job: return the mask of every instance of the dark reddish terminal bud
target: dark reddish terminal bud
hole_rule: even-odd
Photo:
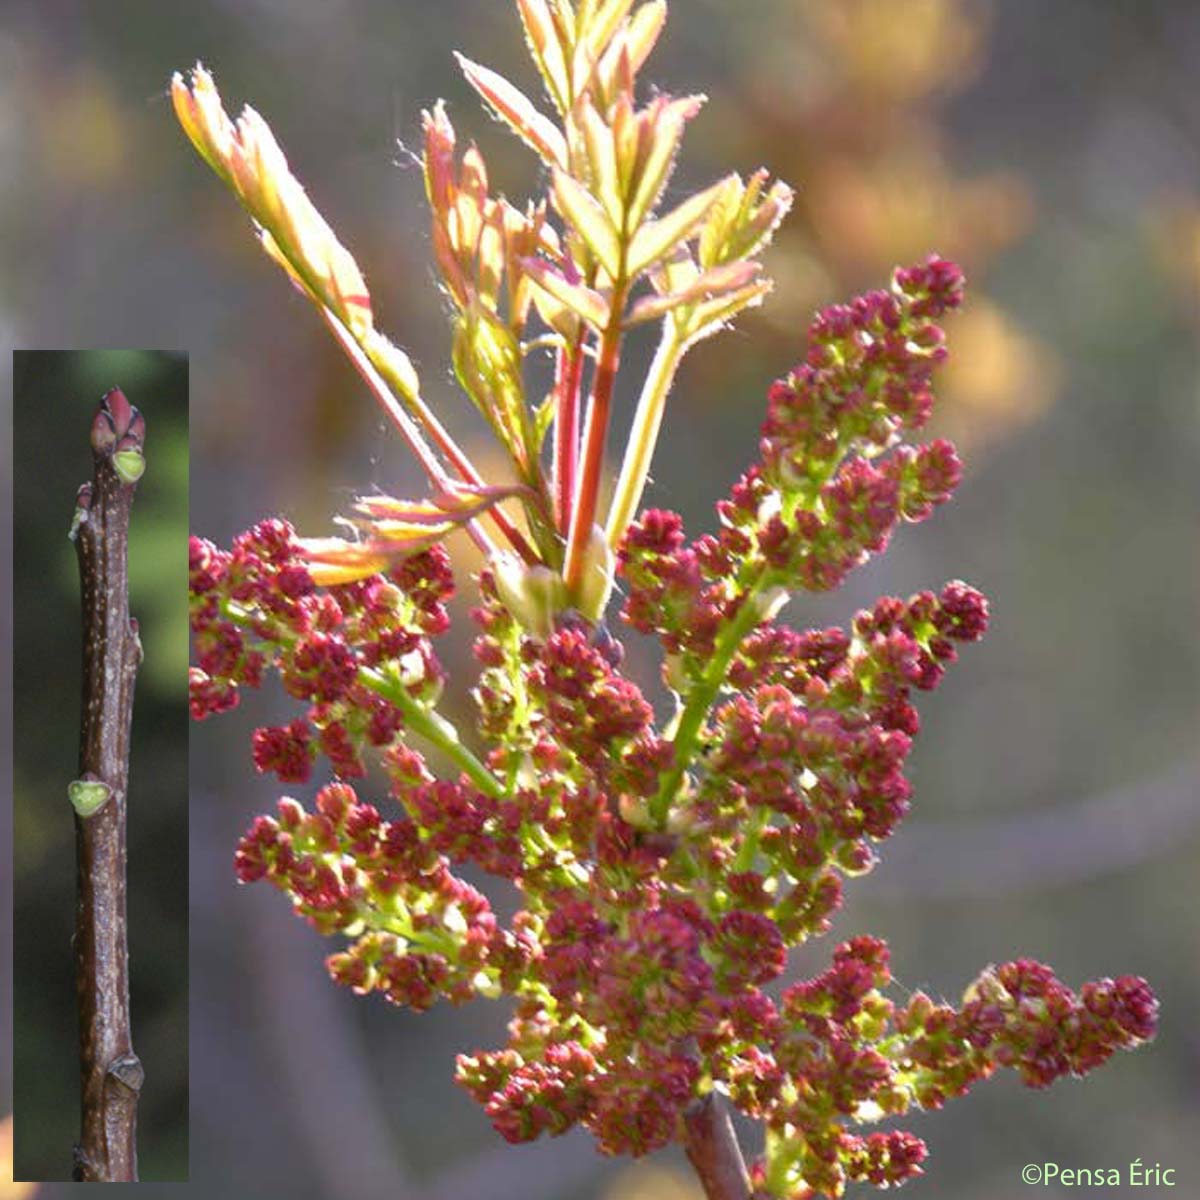
[[[109,453],[114,449],[117,439],[112,420],[103,406],[96,413],[92,424],[91,435],[91,444],[94,452],[98,455],[104,455]]]
[[[113,388],[103,396],[92,424],[91,441],[94,452],[100,456],[116,452],[140,450],[144,441],[145,425],[144,419],[138,409],[131,404],[119,388]]]
[[[129,431],[131,423],[137,413],[120,388],[114,388],[105,394],[102,400],[102,407],[110,417],[115,435],[119,438]]]
[[[132,439],[133,444],[141,446],[144,441],[145,433],[145,419],[138,408],[133,407],[131,417],[126,434],[126,440]]]

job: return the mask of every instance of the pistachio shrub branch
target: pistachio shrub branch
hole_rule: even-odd
[[[74,944],[82,1091],[81,1134],[74,1155],[74,1180],[85,1182],[136,1182],[136,1111],[144,1070],[131,1045],[126,914],[126,823],[129,746],[135,678],[142,654],[137,628],[128,610],[127,549],[130,509],[143,466],[144,420],[118,388],[103,397],[92,424],[93,481],[80,487],[71,535],[78,557],[82,593],[83,683],[79,778],[67,789],[76,815],[77,885]]]
[[[987,631],[987,599],[961,581],[859,610],[849,628],[797,629],[774,616],[790,591],[830,592],[886,545],[899,524],[922,522],[955,491],[962,467],[949,442],[914,440],[932,414],[932,374],[947,355],[939,319],[962,301],[962,271],[939,257],[896,271],[889,285],[815,314],[801,363],[770,386],[757,456],[717,504],[718,531],[690,539],[677,512],[638,509],[681,355],[762,300],[771,286],[758,257],[791,204],[791,190],[757,170],[664,205],[681,138],[703,97],[638,96],[637,77],[666,21],[666,0],[515,0],[528,47],[557,115],[485,66],[458,60],[490,112],[542,161],[550,186],[522,208],[492,192],[483,154],[459,143],[443,103],[423,114],[431,241],[450,311],[453,373],[516,472],[481,485],[453,482],[425,500],[359,496],[348,523],[360,539],[300,538],[284,520],[261,520],[224,550],[199,537],[191,540],[192,714],[198,720],[232,709],[272,671],[305,709],[289,724],[254,731],[253,766],[291,785],[331,770],[309,809],[289,795],[251,824],[234,857],[240,882],[266,881],[321,933],[342,939],[325,966],[339,985],[423,1012],[439,999],[504,998],[514,1006],[507,1045],[458,1056],[456,1078],[511,1143],[587,1127],[602,1153],[639,1155],[682,1144],[709,1200],[841,1197],[852,1182],[891,1188],[921,1173],[926,1145],[906,1130],[858,1131],[864,1123],[942,1104],[1007,1065],[1034,1087],[1090,1069],[1154,1036],[1158,1001],[1139,976],[1089,981],[1077,995],[1032,959],[986,968],[955,1007],[919,993],[889,1000],[889,948],[867,935],[836,946],[829,969],[782,986],[792,948],[828,931],[847,877],[863,874],[910,808],[907,758],[919,723],[913,692],[936,688],[959,648]],[[208,77],[198,70],[176,104],[197,148],[258,211],[266,251],[296,264],[310,293],[339,320],[444,463],[454,460],[415,409],[420,387],[406,357],[374,331],[363,277],[307,202],[259,117],[227,121]],[[478,761],[434,711],[448,679],[434,642],[449,630],[455,575],[444,537],[511,498],[521,501],[538,562],[501,551],[479,571],[474,644]],[[626,331],[661,321],[661,346],[645,382],[611,503],[603,458]],[[661,725],[602,617],[619,569],[624,625],[658,640],[676,712]],[[524,373],[530,353],[555,348],[554,390],[532,397]],[[744,1164],[728,1114],[734,1109],[758,1126],[763,1153]],[[374,761],[385,771],[390,806],[383,811],[351,785]],[[507,919],[460,871],[497,880],[521,907]],[[427,761],[419,740],[441,747],[457,770]],[[590,398],[581,440],[580,377],[587,366]]]

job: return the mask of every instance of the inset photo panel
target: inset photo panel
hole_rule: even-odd
[[[20,1181],[184,1181],[188,1175],[188,710],[187,701],[188,361],[186,355],[154,350],[15,351],[13,362],[13,1179]]]

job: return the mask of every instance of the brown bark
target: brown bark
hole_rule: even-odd
[[[131,1044],[126,917],[126,815],[129,747],[135,677],[142,654],[136,624],[128,613],[127,545],[130,510],[137,482],[123,482],[113,463],[119,448],[141,450],[141,420],[118,392],[104,399],[93,430],[94,479],[81,489],[73,532],[81,577],[83,632],[83,698],[80,753],[80,779],[107,784],[112,794],[94,814],[82,817],[76,809],[77,881],[74,947],[81,1064],[82,1113],[81,1134],[74,1155],[74,1180],[88,1182],[136,1182],[136,1109],[144,1072]],[[117,436],[97,435],[108,415]]]
[[[688,1158],[702,1184],[707,1200],[750,1200],[751,1193],[749,1176],[728,1109],[719,1095],[711,1093],[694,1103],[683,1113],[684,1147]]]

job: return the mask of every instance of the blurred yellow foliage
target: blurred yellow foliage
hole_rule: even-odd
[[[952,259],[987,260],[1024,233],[1032,217],[1032,205],[1023,183],[1009,173],[970,179],[957,178],[931,139],[920,134],[865,161],[830,155],[806,189],[812,228],[819,238],[822,255],[832,261],[838,273],[859,276],[876,273],[885,260],[909,263],[934,251]]]
[[[57,191],[69,193],[87,188],[103,188],[118,178],[127,159],[127,126],[111,81],[89,68],[63,74],[55,83],[44,88],[45,103],[34,109],[41,127],[34,142],[43,155],[46,173]]]
[[[966,86],[985,60],[990,29],[985,8],[974,0],[786,0],[778,6],[776,46],[793,49],[748,66],[744,86],[752,131],[737,153],[758,158],[798,185],[797,220],[785,226],[766,264],[777,280],[777,292],[756,324],[774,339],[785,362],[801,351],[800,336],[815,309],[847,293],[885,285],[892,269],[936,253],[962,264],[970,282],[969,302],[951,330],[952,364],[939,391],[944,428],[962,440],[986,441],[1026,425],[1054,401],[1062,371],[1051,353],[985,296],[988,264],[1027,232],[1035,217],[1031,194],[1023,179],[1007,171],[964,176],[954,168],[937,107],[938,99]],[[726,128],[719,136],[742,141],[745,129]]]
[[[955,319],[949,332],[954,347],[944,375],[944,391],[957,402],[945,408],[939,418],[940,425],[962,448],[1032,420],[1051,403],[1060,386],[1061,368],[1056,358],[1041,342],[1019,329],[1007,313],[986,298],[977,296]]]
[[[807,0],[802,6],[805,20],[826,51],[836,60],[837,68],[850,86],[885,98],[894,103],[910,101],[945,86],[961,86],[974,75],[987,30],[981,10],[957,0],[907,0],[899,5],[892,0]]]
[[[1158,265],[1178,292],[1182,307],[1194,323],[1200,321],[1200,200],[1193,196],[1169,195],[1150,208],[1147,214],[1148,233]]]
[[[703,1200],[704,1193],[696,1180],[678,1171],[647,1163],[638,1163],[620,1172],[604,1194],[604,1200]]]
[[[30,1195],[37,1189],[35,1184],[13,1182],[13,1119],[11,1115],[0,1121],[0,1200],[17,1200]]]

